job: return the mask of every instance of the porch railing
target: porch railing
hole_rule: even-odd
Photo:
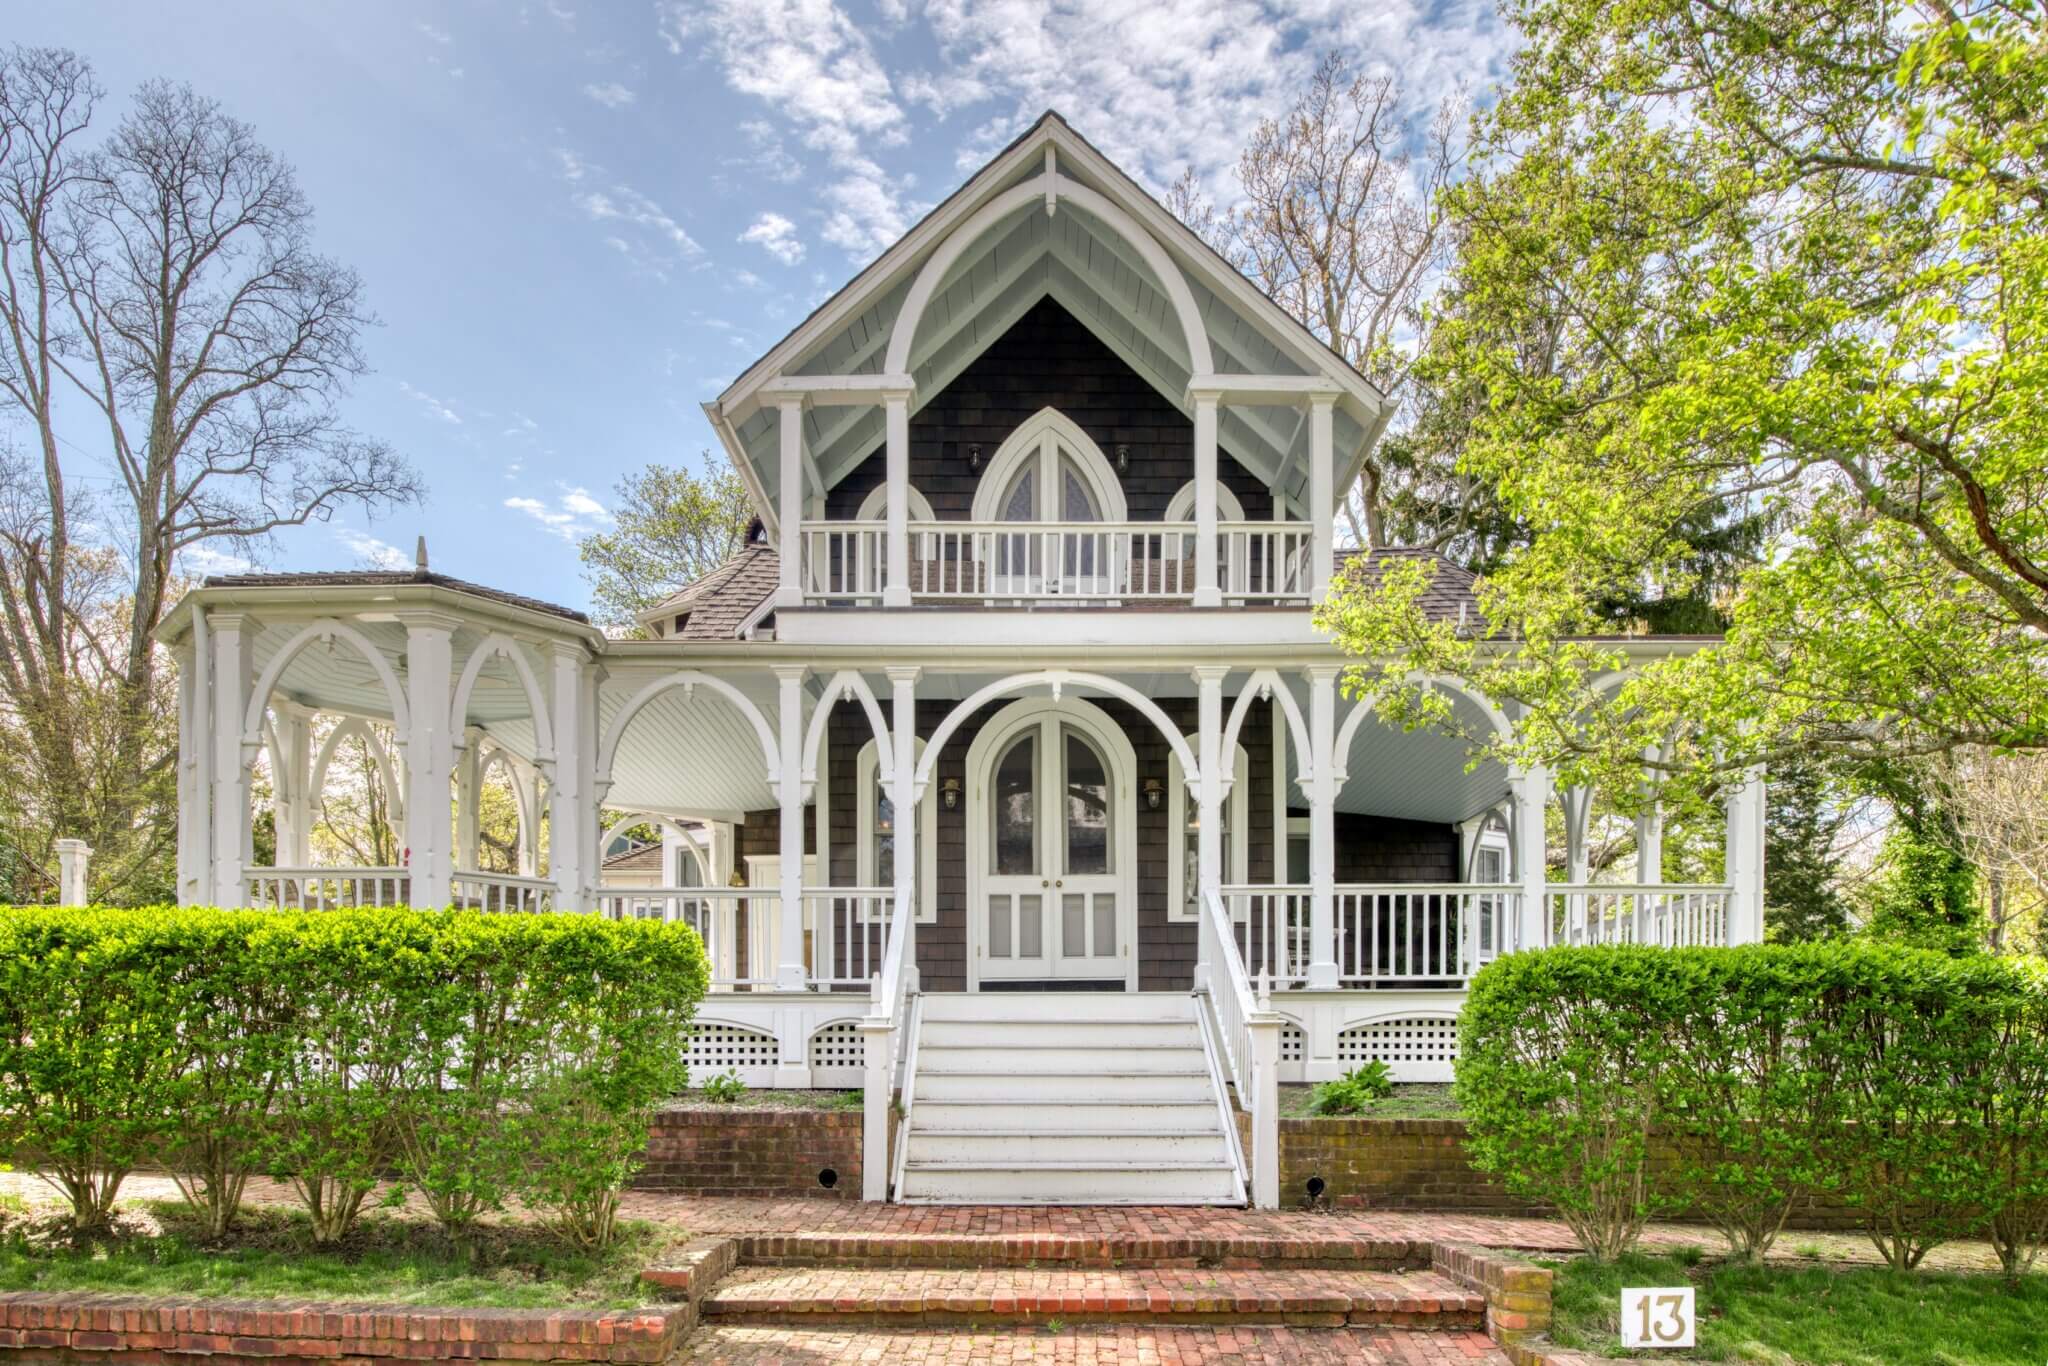
[[[804,894],[806,931],[811,937],[811,950],[806,958],[813,982],[829,986],[867,986],[882,973],[888,938],[890,910],[895,895],[894,888],[818,888]]]
[[[1240,1102],[1250,1114],[1252,1123],[1251,1192],[1254,1204],[1265,1208],[1277,1203],[1278,1163],[1278,1100],[1277,1083],[1279,1018],[1271,1012],[1270,999],[1257,993],[1224,902],[1214,893],[1200,896],[1199,961],[1205,968],[1202,996],[1222,1064]]]
[[[1625,943],[1670,947],[1709,947],[1729,944],[1729,908],[1732,886],[1707,884],[1669,884],[1624,886],[1579,884],[1546,887],[1550,915],[1546,919],[1552,943],[1578,945]]]
[[[1504,951],[1517,946],[1522,888],[1503,884],[1339,884],[1333,891],[1333,948],[1340,987],[1456,980],[1470,976]],[[1254,981],[1266,984],[1266,989],[1296,989],[1307,983],[1312,952],[1310,886],[1229,886],[1222,890]]]
[[[718,991],[771,989],[775,986],[780,940],[779,893],[774,889],[741,888],[721,889],[660,887],[652,888],[600,888],[597,893],[597,912],[610,918],[654,920],[687,924],[702,937],[711,972],[710,987]]]
[[[1191,522],[1003,522],[935,521],[912,523],[908,531],[911,597],[928,601],[1023,602],[1049,601],[1102,602],[1186,601],[1196,589],[1196,525]],[[1218,528],[1219,587],[1227,599],[1247,601],[1307,600],[1312,528],[1300,522],[1224,522]],[[887,523],[871,521],[810,521],[801,527],[802,582],[807,598],[821,602],[878,600],[887,584]]]
[[[472,871],[457,871],[451,881],[452,905],[465,909],[493,912],[538,912],[553,910],[556,887],[552,881],[532,877]]]
[[[244,875],[242,905],[254,908],[300,909],[320,910],[353,907],[396,906],[410,903],[410,873],[402,867],[340,866],[336,867],[273,867],[247,870]]]

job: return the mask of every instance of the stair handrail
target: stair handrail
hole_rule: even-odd
[[[892,906],[880,972],[872,981],[868,1014],[859,1027],[864,1039],[866,1073],[863,1100],[863,1199],[872,1202],[886,1201],[891,1170],[889,1158],[889,1124],[893,1106],[894,1072],[910,973],[908,959],[915,900],[912,886],[899,882]]]
[[[1251,1113],[1252,1129],[1250,1187],[1254,1206],[1273,1209],[1278,1203],[1278,1102],[1277,1079],[1279,1036],[1283,1021],[1271,1008],[1270,999],[1257,995],[1237,944],[1233,924],[1217,890],[1210,888],[1201,892],[1200,960],[1207,970],[1203,993],[1240,1101]]]

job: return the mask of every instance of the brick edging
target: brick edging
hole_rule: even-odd
[[[1553,1320],[1553,1271],[1515,1255],[1466,1243],[1439,1242],[1432,1244],[1431,1268],[1452,1281],[1481,1293],[1486,1301],[1485,1326],[1489,1336],[1517,1366],[1550,1366],[1568,1359],[1546,1356],[1541,1344]]]

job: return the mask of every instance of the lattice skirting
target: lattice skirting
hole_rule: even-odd
[[[777,1057],[777,1042],[773,1034],[720,1023],[698,1025],[691,1041],[688,1060],[690,1083],[695,1088],[714,1075],[735,1070],[747,1085],[758,1087],[772,1085]]]
[[[855,1022],[848,1020],[825,1026],[811,1037],[809,1051],[812,1085],[818,1087],[860,1087],[864,1084],[865,1044]]]
[[[1450,1081],[1457,1056],[1457,1020],[1430,1016],[1405,1016],[1355,1025],[1339,1033],[1337,1040],[1337,1061],[1345,1071],[1374,1060],[1385,1061],[1395,1079],[1401,1081]]]

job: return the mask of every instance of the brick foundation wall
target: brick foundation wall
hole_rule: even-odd
[[[646,1164],[635,1180],[635,1187],[712,1196],[785,1196],[859,1200],[862,1192],[862,1114],[858,1111],[772,1110],[706,1106],[669,1108],[656,1115],[646,1151]],[[837,1176],[830,1188],[821,1183],[820,1173],[829,1169]]]

